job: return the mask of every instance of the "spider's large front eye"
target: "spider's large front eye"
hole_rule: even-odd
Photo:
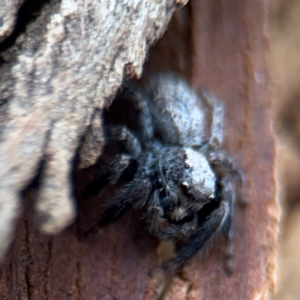
[[[181,185],[183,189],[188,190],[189,190],[189,183],[187,181],[183,181],[179,184]]]
[[[184,181],[180,182],[181,189],[183,193],[185,196],[186,197],[192,200],[194,200],[194,195],[192,194],[190,190],[190,186],[188,182],[187,181]]]

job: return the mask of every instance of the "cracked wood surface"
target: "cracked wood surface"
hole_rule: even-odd
[[[277,203],[274,173],[275,148],[271,124],[271,106],[270,81],[266,61],[268,46],[265,30],[266,20],[265,1],[196,0],[176,14],[165,35],[150,52],[149,59],[142,79],[161,71],[170,71],[178,73],[187,78],[196,89],[207,88],[226,104],[225,148],[238,162],[246,176],[245,193],[250,202],[246,208],[237,207],[234,227],[235,269],[231,276],[226,276],[223,271],[223,240],[217,237],[209,247],[186,265],[180,274],[172,279],[173,274],[149,276],[148,271],[159,264],[165,257],[158,249],[158,241],[151,237],[133,213],[87,240],[81,234],[81,229],[94,221],[99,200],[94,198],[91,207],[83,207],[79,220],[67,229],[53,237],[41,234],[33,221],[34,209],[40,205],[45,186],[52,192],[51,202],[66,198],[66,189],[71,189],[69,179],[63,176],[70,173],[71,161],[83,134],[84,145],[79,153],[81,167],[86,167],[94,163],[101,150],[101,123],[99,117],[102,106],[112,98],[122,79],[124,66],[129,61],[125,69],[139,74],[146,54],[146,47],[130,49],[137,43],[141,28],[135,27],[127,33],[125,41],[128,49],[117,43],[113,45],[104,41],[112,51],[101,52],[105,47],[98,50],[99,40],[95,41],[99,34],[85,30],[84,18],[78,19],[73,7],[65,7],[64,14],[60,14],[62,7],[58,3],[44,7],[45,11],[38,20],[42,25],[44,21],[48,25],[34,30],[28,27],[24,41],[18,41],[16,52],[5,53],[5,60],[9,61],[1,66],[10,73],[2,76],[14,79],[12,85],[7,85],[2,92],[10,95],[0,110],[8,121],[0,120],[1,141],[10,141],[6,154],[13,157],[10,168],[14,168],[13,177],[7,179],[4,190],[6,194],[0,198],[1,209],[8,199],[18,199],[19,193],[33,178],[40,160],[44,158],[43,175],[39,189],[31,188],[24,193],[24,215],[18,222],[16,238],[1,268],[0,279],[0,299],[206,299],[266,299],[274,284],[279,208]],[[40,68],[38,54],[50,60],[46,62],[58,70],[48,73],[46,82]],[[74,177],[76,190],[90,177],[86,169],[75,171]],[[153,22],[159,22],[161,30],[154,35],[152,41],[162,33],[165,22],[149,14],[148,34],[152,34]],[[91,18],[92,10],[87,8],[88,19],[98,30],[103,11],[95,18]],[[68,19],[67,24],[61,25],[58,31],[51,31],[51,21],[61,24],[57,14]],[[52,51],[58,48],[61,52],[70,50],[74,55],[58,57]],[[17,173],[18,158],[29,159]],[[84,44],[77,39],[86,35],[91,44]],[[164,19],[168,19],[172,11],[162,9]],[[99,52],[113,60],[97,60]],[[65,222],[58,230],[68,224],[68,219],[62,216],[57,219]],[[13,138],[8,134],[12,129],[18,135]],[[109,67],[103,68],[103,61],[110,61]],[[47,119],[40,117],[46,107]],[[50,89],[53,79],[56,84],[54,90]],[[41,140],[35,141],[34,131]],[[118,10],[115,15],[122,15],[123,10]],[[16,76],[26,71],[28,76]],[[42,227],[45,231],[45,222],[42,217]],[[24,122],[19,128],[17,120]],[[53,48],[46,47],[52,41]],[[118,52],[124,53],[119,60]],[[42,58],[42,67],[47,70]],[[29,138],[28,146],[23,147]],[[70,197],[66,201],[73,203]],[[125,56],[130,52],[133,56]]]

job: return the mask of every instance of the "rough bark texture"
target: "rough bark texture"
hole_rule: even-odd
[[[3,249],[15,221],[19,214],[19,193],[34,177],[42,159],[39,188],[31,188],[25,192],[25,213],[19,224],[15,240],[1,268],[0,285],[0,299],[159,299],[265,299],[274,285],[274,275],[279,208],[277,203],[274,173],[275,148],[271,124],[270,80],[265,59],[268,49],[265,34],[266,10],[264,1],[198,0],[176,15],[165,35],[151,51],[143,78],[161,71],[176,72],[187,78],[196,89],[206,87],[226,104],[226,149],[239,163],[246,176],[245,194],[250,201],[246,208],[237,207],[234,226],[235,268],[233,275],[227,277],[223,270],[222,238],[216,238],[207,250],[199,254],[172,280],[173,274],[156,274],[151,278],[147,272],[168,256],[167,247],[149,236],[134,214],[117,222],[88,240],[83,238],[80,232],[89,222],[94,222],[96,208],[83,208],[81,220],[54,237],[43,236],[32,222],[34,204],[42,219],[39,223],[44,231],[54,233],[68,225],[74,216],[69,176],[73,158],[83,136],[84,145],[79,152],[80,168],[92,165],[101,151],[100,109],[111,99],[122,80],[124,71],[140,74],[147,48],[161,33],[173,10],[173,1],[148,4],[132,4],[128,9],[122,1],[71,3],[66,1],[46,5],[38,19],[28,27],[25,35],[11,53],[5,52],[1,82],[7,82],[1,89],[5,101],[1,107],[0,188],[0,225]],[[88,171],[75,171],[74,181],[78,190],[83,181],[88,181]]]
[[[26,33],[18,38],[14,47],[2,53],[2,70],[0,76],[1,108],[0,131],[1,135],[0,156],[0,253],[4,252],[10,241],[15,222],[20,213],[20,192],[32,181],[42,160],[43,164],[39,192],[35,204],[40,228],[46,233],[58,233],[74,220],[75,212],[70,180],[73,159],[82,137],[89,125],[93,123],[93,118],[99,116],[96,112],[111,100],[125,76],[140,75],[149,45],[153,44],[163,32],[174,10],[185,2],[167,0],[156,3],[152,1],[66,1],[59,2],[54,1],[41,5],[40,16],[27,26]],[[80,158],[85,166],[95,158],[92,148],[81,152]],[[101,154],[101,147],[96,147],[97,154]]]
[[[0,7],[0,42],[2,42],[6,37],[10,35],[13,30],[15,23],[15,18],[19,7],[23,1],[13,0],[3,0]]]

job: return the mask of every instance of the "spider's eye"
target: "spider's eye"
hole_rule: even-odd
[[[182,181],[181,180],[180,185],[182,189],[183,194],[188,198],[190,199],[194,199],[194,195],[192,194],[190,190],[190,186],[188,182],[186,181]]]
[[[189,188],[189,186],[188,182],[184,181],[183,181],[180,183],[182,187],[186,190],[190,189]]]
[[[185,169],[189,169],[190,167],[191,166],[185,163],[184,167]]]

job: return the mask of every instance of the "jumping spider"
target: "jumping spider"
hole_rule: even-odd
[[[115,221],[131,209],[144,208],[144,219],[151,233],[161,239],[174,241],[178,245],[177,257],[163,264],[163,268],[179,267],[192,257],[218,232],[222,232],[227,240],[229,255],[231,255],[232,219],[237,191],[242,180],[240,174],[232,162],[220,148],[223,137],[222,131],[224,108],[214,97],[206,92],[198,96],[182,79],[169,75],[160,75],[150,82],[146,89],[141,89],[133,85],[121,92],[110,107],[104,112],[104,124],[106,132],[107,146],[101,160],[101,167],[99,172],[102,176],[102,186],[116,186],[116,193],[108,202],[105,211],[96,226],[105,226]]]

